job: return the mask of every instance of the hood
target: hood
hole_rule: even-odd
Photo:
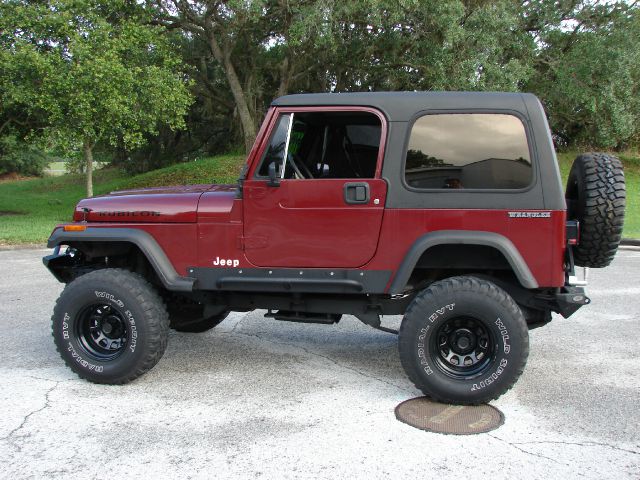
[[[199,199],[204,192],[216,192],[222,197],[235,196],[236,185],[187,185],[183,186],[159,187],[130,190],[115,191],[108,194],[81,200],[77,205],[74,212],[74,221],[105,222],[153,223],[194,223],[197,219],[197,212]]]

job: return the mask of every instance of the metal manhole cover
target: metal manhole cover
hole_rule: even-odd
[[[419,397],[400,403],[394,411],[397,419],[416,428],[437,433],[464,435],[483,433],[496,429],[504,423],[504,415],[497,409],[489,405],[467,406],[450,405],[434,402],[425,397]]]

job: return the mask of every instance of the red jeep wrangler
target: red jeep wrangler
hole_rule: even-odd
[[[496,399],[513,385],[523,369],[528,355],[528,329],[548,323],[553,311],[567,317],[589,301],[574,274],[574,265],[599,268],[610,264],[621,238],[625,201],[624,179],[620,162],[607,154],[581,154],[573,165],[565,198],[547,120],[538,99],[526,93],[372,93],[295,95],[279,98],[271,105],[237,185],[198,185],[123,191],[79,201],[71,223],[57,226],[48,241],[55,252],[43,262],[65,286],[52,317],[54,341],[64,361],[81,377],[97,383],[123,384],[152,369],[164,353],[169,329],[202,333],[220,323],[230,311],[267,310],[266,317],[297,322],[333,324],[347,313],[378,329],[382,315],[404,315],[399,334],[400,359],[409,377],[426,395],[443,402],[470,404]]]

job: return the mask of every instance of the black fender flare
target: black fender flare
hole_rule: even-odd
[[[129,242],[136,245],[146,257],[163,284],[168,290],[177,291],[193,291],[194,278],[180,276],[175,269],[166,255],[153,236],[142,230],[134,228],[110,228],[88,227],[83,231],[66,231],[62,228],[56,228],[48,240],[47,245],[50,248],[71,242]]]
[[[452,244],[479,245],[493,247],[502,253],[508,262],[522,286],[528,289],[538,288],[538,283],[518,250],[508,238],[494,232],[478,231],[444,230],[428,233],[418,238],[408,250],[392,282],[388,294],[400,294],[406,285],[421,255],[430,248],[437,245]]]

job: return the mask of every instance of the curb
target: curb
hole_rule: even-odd
[[[640,247],[640,238],[622,238],[624,239],[620,240],[620,245],[630,246],[631,247]]]
[[[635,246],[640,247],[640,239],[623,238],[620,243],[621,245],[626,246]]]
[[[41,244],[36,243],[32,244],[14,244],[4,245],[0,244],[0,251],[23,250],[43,250],[47,249],[46,243]]]

